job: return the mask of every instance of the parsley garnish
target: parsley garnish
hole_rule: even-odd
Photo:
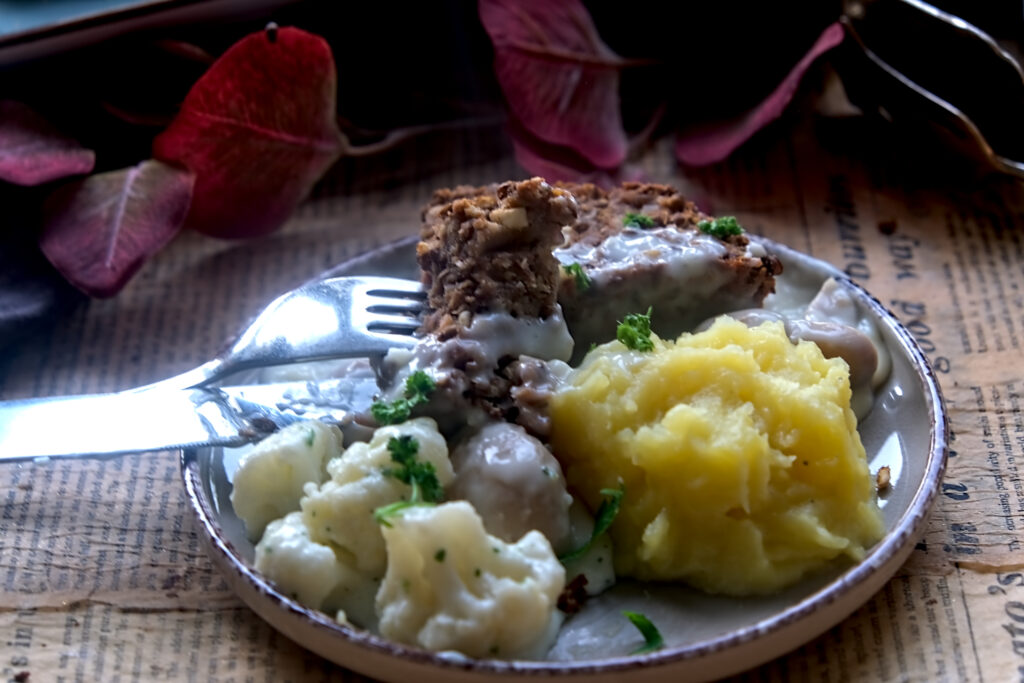
[[[413,436],[403,435],[396,438],[391,438],[387,445],[392,461],[401,467],[384,469],[384,474],[391,476],[412,487],[411,502],[424,502],[437,503],[443,499],[443,490],[437,477],[434,465],[429,462],[416,460],[419,444]]]
[[[371,404],[371,413],[376,421],[382,425],[388,425],[400,423],[409,419],[412,408],[429,400],[429,394],[437,387],[434,381],[425,371],[417,370],[406,379],[404,397],[388,403],[378,401]]]
[[[634,227],[646,229],[651,228],[655,226],[655,221],[650,217],[640,213],[635,213],[629,212],[624,215],[623,220],[623,225],[627,227]]]
[[[628,611],[623,611],[623,615],[627,617],[634,626],[640,631],[645,641],[645,645],[632,652],[631,654],[643,654],[655,651],[664,646],[664,641],[662,636],[656,626],[644,615],[640,613]]]
[[[568,274],[573,277],[577,289],[583,291],[589,288],[592,283],[591,278],[583,271],[582,266],[578,263],[573,263],[569,265],[563,265],[563,270]]]
[[[728,237],[743,234],[744,230],[738,223],[736,218],[731,216],[725,216],[709,221],[701,221],[696,225],[700,231],[723,240]]]
[[[608,530],[618,513],[625,490],[624,484],[620,484],[620,489],[601,489],[600,493],[604,496],[595,516],[595,524],[590,539],[581,547],[559,558],[563,563],[578,559],[586,553],[597,539]]]
[[[623,321],[618,324],[616,336],[619,341],[632,350],[643,351],[649,351],[653,349],[653,343],[650,338],[651,332],[650,324],[652,308],[650,306],[646,314],[628,314]]]
[[[388,519],[404,509],[418,505],[425,505],[425,503],[418,503],[410,501],[396,501],[398,502],[376,508],[373,513],[375,520],[383,526],[392,527]]]
[[[374,516],[378,523],[389,526],[388,518],[410,506],[437,503],[443,501],[443,489],[437,477],[433,463],[416,460],[419,444],[415,438],[409,435],[403,435],[389,439],[387,446],[391,459],[400,467],[383,469],[385,476],[391,476],[413,488],[409,500],[397,502],[377,508],[374,512]]]

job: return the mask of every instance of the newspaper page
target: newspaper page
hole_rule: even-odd
[[[928,356],[946,394],[954,436],[946,476],[926,533],[896,576],[852,615],[817,639],[737,678],[752,681],[1024,681],[1024,488],[1018,467],[1024,464],[1021,340],[1024,335],[1024,185],[1003,177],[945,178],[901,159],[895,131],[863,121],[804,122],[757,137],[727,162],[705,169],[679,169],[667,143],[650,149],[637,165],[646,179],[676,184],[710,212],[735,215],[750,229],[835,264],[863,285],[901,318]],[[1,668],[6,680],[92,681],[96,680],[365,681],[303,649],[279,634],[240,602],[203,553],[173,453],[153,453],[103,460],[73,460],[7,465],[0,468]],[[508,150],[492,142],[503,133],[493,130],[432,135],[386,160],[349,160],[339,165],[283,231],[262,240],[230,244],[186,233],[144,268],[132,284],[115,299],[87,303],[0,362],[0,398],[120,390],[187,370],[207,359],[271,298],[350,256],[416,231],[420,208],[434,187],[486,183],[523,175]],[[453,163],[424,171],[417,159],[451,158]]]

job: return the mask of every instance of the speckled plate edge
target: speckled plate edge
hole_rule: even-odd
[[[205,495],[197,452],[189,448],[181,453],[182,472],[188,496],[202,531],[201,541],[231,587],[248,606],[280,632],[325,658],[361,673],[389,681],[419,680],[424,681],[478,681],[490,678],[530,678],[571,677],[575,681],[609,681],[628,673],[632,681],[709,680],[742,671],[789,652],[843,620],[879,590],[906,560],[924,529],[945,469],[949,435],[948,418],[935,374],[913,336],[881,302],[833,266],[768,239],[761,240],[785,262],[801,262],[802,267],[843,282],[892,334],[900,348],[907,354],[919,381],[931,425],[926,466],[907,509],[889,533],[871,549],[865,559],[796,604],[754,624],[710,639],[641,656],[618,657],[584,662],[529,662],[454,658],[407,647],[354,628],[339,625],[324,614],[306,608],[277,592],[270,583],[245,564],[216,521],[216,513]],[[416,238],[408,238],[381,247],[344,262],[321,276],[372,272],[375,266],[412,247]]]

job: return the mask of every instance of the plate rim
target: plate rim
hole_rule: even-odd
[[[205,532],[204,539],[217,566],[230,569],[257,590],[249,598],[268,597],[291,617],[309,621],[315,629],[325,628],[348,643],[416,667],[431,665],[437,672],[451,674],[541,676],[610,676],[638,670],[663,672],[666,668],[698,661],[713,664],[701,672],[712,677],[736,673],[787,653],[845,619],[889,581],[913,550],[914,543],[922,534],[937,497],[949,454],[949,419],[939,382],[925,353],[899,318],[861,285],[829,263],[769,238],[756,238],[783,260],[799,261],[851,288],[877,319],[884,321],[910,359],[924,398],[931,425],[925,472],[904,512],[893,527],[861,560],[797,603],[746,626],[704,640],[643,655],[627,655],[581,661],[542,661],[456,658],[398,643],[364,630],[338,623],[319,611],[307,608],[278,592],[271,583],[245,564],[229,539],[224,536],[203,493],[197,448],[180,451],[182,474],[193,512]],[[311,281],[353,272],[414,244],[419,237],[409,236],[369,249],[326,270]],[[711,661],[738,648],[753,646],[771,636],[787,645],[739,662]],[[382,672],[360,666],[361,662],[341,661],[303,642],[303,646],[346,667],[376,676]],[[241,592],[235,588],[249,606],[275,629],[282,630]],[[796,627],[814,620],[814,627],[796,635]],[[822,605],[842,604],[842,609],[822,610]]]

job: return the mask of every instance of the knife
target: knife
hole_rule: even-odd
[[[370,404],[376,384],[347,378],[324,381],[294,382],[214,388],[182,388],[161,383],[120,393],[14,400],[0,403],[0,463],[34,459],[113,455],[204,446],[232,447],[255,441],[288,424],[305,419],[321,419],[344,425],[351,422]]]

